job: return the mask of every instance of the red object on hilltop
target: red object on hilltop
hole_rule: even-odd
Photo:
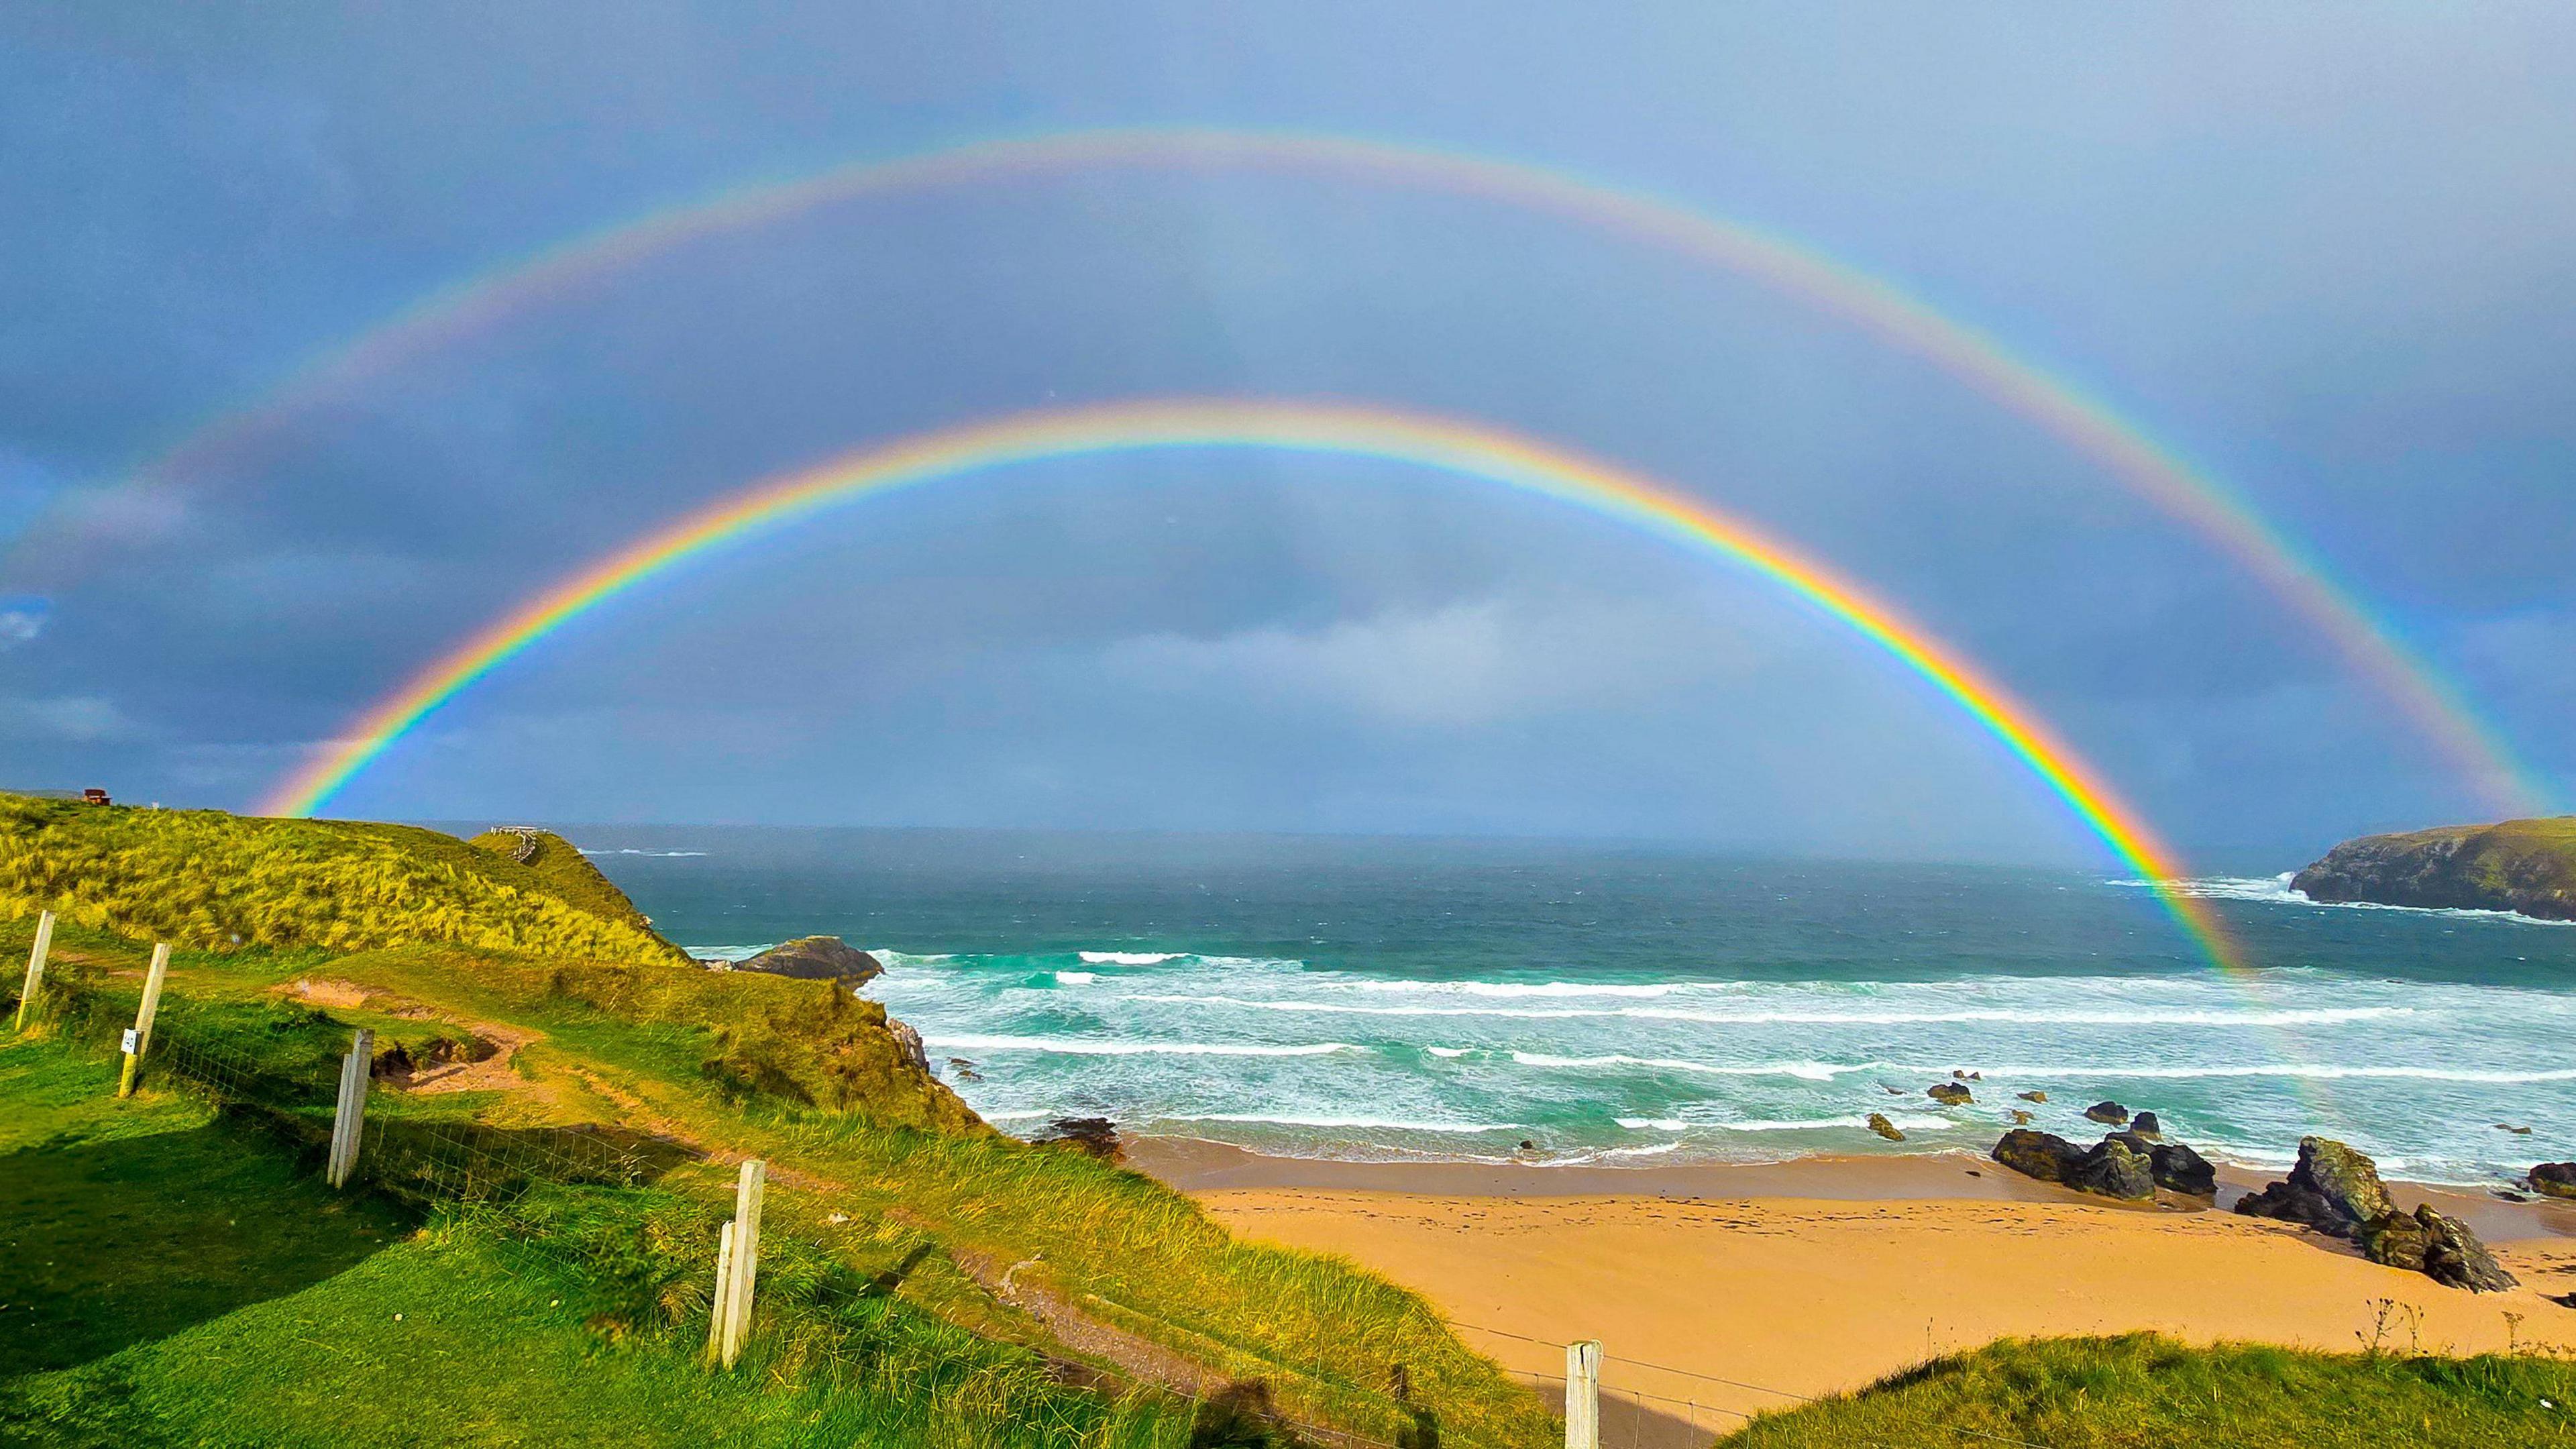
[[[82,799],[85,804],[105,806],[111,803],[110,796],[105,789],[92,787],[83,790]]]

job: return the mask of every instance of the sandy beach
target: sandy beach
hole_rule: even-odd
[[[2576,1203],[2528,1203],[2394,1184],[2402,1206],[2428,1200],[2471,1221],[2525,1286],[2508,1294],[2473,1295],[2368,1262],[2345,1246],[2295,1228],[2219,1213],[2123,1207],[2029,1180],[1963,1154],[1634,1169],[1330,1162],[1267,1158],[1216,1144],[1155,1139],[1135,1145],[1133,1164],[1192,1194],[1211,1214],[1251,1237],[1344,1255],[1426,1295],[1480,1348],[1518,1373],[1562,1373],[1564,1340],[1589,1337],[1605,1343],[1605,1385],[1651,1396],[1662,1413],[1714,1431],[1800,1396],[1852,1389],[1933,1355],[2012,1336],[2160,1331],[2193,1341],[2244,1340],[2351,1351],[2375,1332],[2394,1350],[2473,1352],[2541,1342],[2576,1349],[2576,1312],[2543,1296],[2576,1292]],[[2222,1200],[2256,1184],[2238,1173]]]

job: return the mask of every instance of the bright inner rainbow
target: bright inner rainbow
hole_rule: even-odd
[[[1848,581],[1713,508],[1602,462],[1480,425],[1371,407],[1234,399],[1180,399],[1046,410],[961,426],[843,455],[820,466],[752,485],[695,512],[538,594],[414,676],[343,731],[341,741],[277,787],[261,807],[267,814],[314,815],[367,766],[458,693],[569,621],[687,559],[867,495],[1036,460],[1102,453],[1201,448],[1264,449],[1370,457],[1407,463],[1543,495],[1717,554],[1769,580],[1855,632],[1942,692],[2044,783],[2124,864],[2155,885],[2165,909],[2218,967],[2244,968],[2206,905],[2175,890],[2176,858],[2075,752],[2025,707],[1920,628]]]

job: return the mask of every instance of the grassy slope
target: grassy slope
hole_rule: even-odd
[[[2024,1444],[2060,1449],[2166,1449],[2174,1444],[2249,1449],[2294,1445],[2307,1449],[2487,1449],[2576,1443],[2576,1363],[2532,1357],[2459,1359],[2319,1354],[2243,1345],[2198,1349],[2145,1334],[2106,1339],[2007,1341],[1934,1361],[1859,1394],[1764,1418],[1724,1442],[1726,1449],[1853,1449],[1857,1446]]]
[[[570,959],[685,962],[684,955],[634,920],[596,913],[564,898],[559,878],[437,832],[402,826],[243,818],[217,812],[104,808],[0,794],[0,911],[17,916],[50,907],[80,924],[201,947],[309,945],[337,949],[416,943],[445,943],[545,951]]]
[[[817,983],[687,968],[607,967],[461,948],[407,947],[318,961],[312,953],[182,953],[163,1012],[174,1033],[195,1025],[225,1034],[235,1050],[279,1058],[281,1071],[312,1075],[313,1047],[269,1000],[279,984],[304,976],[359,983],[379,994],[332,1016],[407,1040],[503,1027],[532,1037],[515,1061],[525,1090],[419,1099],[380,1093],[378,1113],[475,1108],[490,1122],[611,1122],[766,1158],[829,1188],[772,1187],[771,1218],[868,1274],[902,1272],[905,1300],[990,1336],[1044,1346],[1048,1335],[961,1272],[960,1258],[1002,1267],[1037,1258],[1018,1278],[1063,1290],[1091,1312],[1235,1376],[1265,1378],[1292,1412],[1390,1438],[1406,1421],[1384,1393],[1388,1365],[1401,1362],[1456,1444],[1538,1445],[1556,1436],[1535,1398],[1458,1343],[1419,1299],[1345,1263],[1237,1242],[1160,1184],[1061,1150],[1032,1148],[946,1119],[972,1120],[947,1092],[886,1061],[868,1007]],[[140,961],[140,947],[83,931],[64,938],[112,994]],[[23,951],[28,924],[0,925],[0,951]],[[834,1032],[856,1034],[869,1051],[831,1053]],[[117,1012],[101,1010],[93,1035],[110,1035]]]
[[[121,1106],[104,1094],[112,1059],[60,1037],[0,1043],[0,1209],[13,1266],[0,1313],[0,1444],[286,1446],[587,1443],[662,1445],[1176,1446],[1187,1430],[1176,1410],[1143,1403],[1120,1407],[1055,1387],[1028,1356],[975,1339],[889,1298],[847,1294],[825,1307],[834,1266],[788,1247],[768,1273],[769,1320],[744,1367],[730,1376],[704,1373],[692,1353],[704,1321],[665,1322],[666,1299],[703,1310],[693,1255],[656,1254],[654,1226],[676,1216],[705,1227],[687,1201],[663,1193],[564,1192],[562,1237],[602,1240],[624,1252],[555,1258],[516,1247],[472,1215],[417,1233],[380,1201],[329,1194],[263,1136],[223,1127],[190,1097],[150,1091]]]
[[[538,879],[545,889],[566,903],[605,919],[620,922],[650,933],[651,922],[614,883],[564,838],[548,831],[531,831],[536,846],[526,862],[515,861],[520,839],[516,834],[495,830],[471,837],[466,843],[520,865]]]

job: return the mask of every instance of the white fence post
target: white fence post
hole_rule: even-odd
[[[748,1334],[754,1304],[760,1242],[761,1214],[765,1183],[765,1161],[751,1158],[742,1164],[738,1185],[730,1271],[726,1283],[726,1313],[720,1357],[721,1365],[729,1369],[737,1362]]]
[[[158,1004],[166,977],[171,947],[162,941],[154,946],[135,1025],[129,1034],[117,1094],[121,1098],[130,1096],[136,1084],[141,1061],[148,1048]]]
[[[15,1019],[15,1027],[23,1032],[32,1007],[41,989],[45,967],[54,930],[55,916],[51,910],[41,912],[22,992]]]
[[[1602,1346],[1598,1341],[1582,1341],[1567,1345],[1566,1355],[1566,1449],[1600,1449],[1598,1401]]]
[[[344,1060],[328,1161],[327,1180],[334,1190],[343,1186],[354,1173],[367,1094],[371,1081],[372,1053],[372,1030],[363,1028],[356,1031],[348,1056]]]
[[[721,1227],[714,1294],[711,1299],[711,1322],[707,1353],[710,1362],[721,1362],[725,1343],[732,1295],[731,1285],[736,1243],[736,1222],[729,1219]]]

